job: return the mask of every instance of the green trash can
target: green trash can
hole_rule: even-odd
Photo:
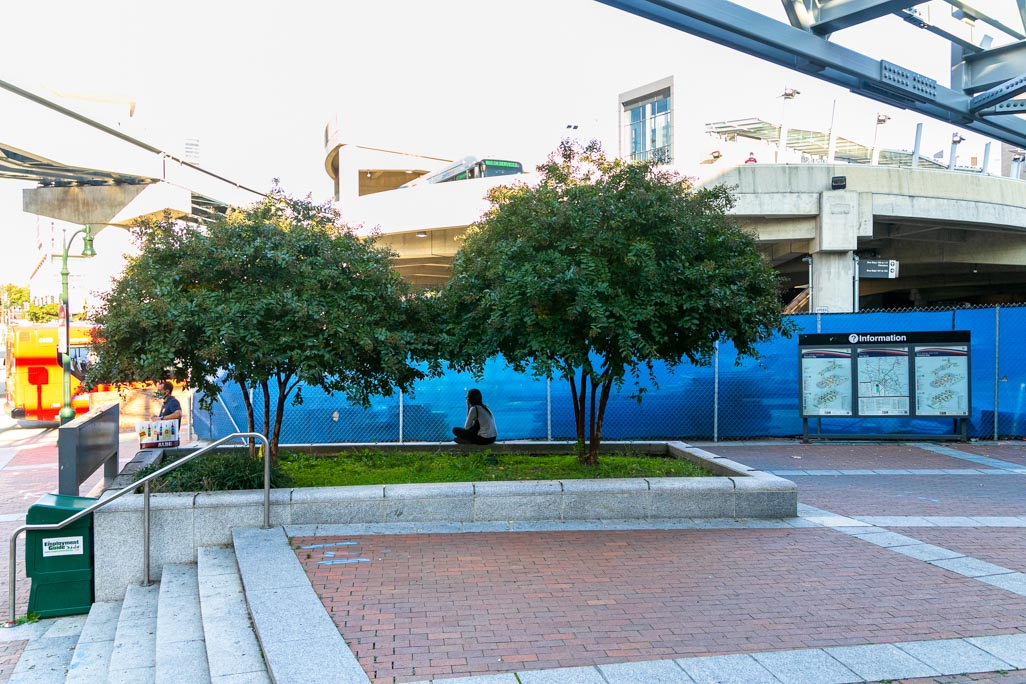
[[[92,604],[94,591],[93,562],[93,521],[91,513],[61,529],[44,531],[27,530],[25,545],[26,575],[32,579],[28,607],[28,612],[50,617],[88,613]],[[97,502],[94,498],[46,494],[28,509],[26,520],[27,525],[59,523]]]

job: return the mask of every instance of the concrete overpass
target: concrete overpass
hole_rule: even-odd
[[[738,199],[734,216],[757,235],[762,252],[784,277],[787,291],[795,295],[809,288],[811,273],[811,310],[838,312],[854,310],[855,255],[865,259],[893,259],[901,262],[898,279],[859,281],[859,308],[924,306],[952,302],[993,303],[1026,301],[1026,184],[1019,180],[959,171],[898,168],[864,165],[798,164],[775,165],[753,164],[731,168],[705,182],[734,186]],[[340,197],[344,217],[380,234],[380,241],[397,252],[396,267],[411,282],[422,285],[444,283],[464,230],[488,207],[483,197],[488,187],[511,180],[507,177],[447,183]],[[844,177],[844,189],[831,189],[834,177]],[[359,177],[370,172],[361,167]]]
[[[176,216],[204,222],[231,205],[247,205],[259,199],[262,194],[196,165],[183,158],[142,141],[130,134],[132,121],[108,125],[11,83],[0,80],[0,111],[4,111],[4,125],[0,133],[0,179],[31,181],[38,185],[23,192],[23,211],[79,225],[91,224],[98,230],[110,225],[128,227],[142,217],[162,215],[166,211]]]

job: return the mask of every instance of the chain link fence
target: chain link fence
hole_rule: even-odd
[[[603,427],[604,440],[732,440],[801,435],[798,333],[860,332],[865,333],[967,330],[971,332],[972,409],[968,435],[984,440],[1026,437],[1026,353],[1021,342],[1026,334],[1026,305],[869,311],[845,314],[810,314],[791,316],[798,329],[792,339],[778,338],[760,346],[761,360],[738,360],[733,346],[723,343],[711,366],[699,367],[685,363],[672,370],[655,363],[654,381],[642,376],[637,384],[630,380],[610,397]],[[286,406],[280,442],[284,444],[316,444],[354,442],[450,442],[452,426],[464,425],[466,390],[477,386],[496,417],[500,440],[564,440],[576,438],[570,384],[561,380],[546,381],[512,371],[500,360],[491,361],[480,382],[468,374],[451,372],[416,383],[413,393],[374,398],[368,409],[351,405],[342,394],[328,395],[312,387],[302,387],[303,404]],[[951,418],[822,418],[822,433],[942,435],[954,432]],[[193,406],[195,433],[202,439],[214,439],[246,428],[245,404],[237,386],[227,386],[209,412]],[[258,430],[262,430],[262,397],[257,393]]]

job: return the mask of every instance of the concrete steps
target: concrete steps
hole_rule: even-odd
[[[88,616],[60,618],[39,638],[31,640],[8,682],[15,684],[94,684],[101,681],[111,684],[210,684],[214,682],[268,683],[272,682],[252,622],[235,551],[227,547],[200,548],[197,565],[165,565],[160,583],[148,587],[128,586],[123,602],[95,602]],[[280,676],[277,681],[294,681]]]

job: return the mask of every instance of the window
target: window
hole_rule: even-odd
[[[664,89],[626,102],[621,95],[624,131],[622,137],[621,155],[631,160],[653,160],[659,163],[672,163],[672,106],[670,89]]]

